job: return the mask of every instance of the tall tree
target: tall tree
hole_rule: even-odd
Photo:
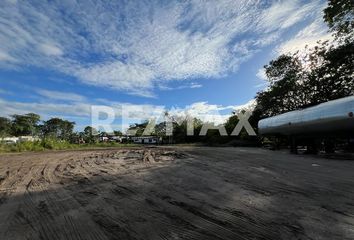
[[[114,135],[117,136],[122,136],[123,134],[121,131],[117,130],[113,131]]]
[[[98,132],[96,129],[90,126],[86,126],[84,130],[83,137],[84,135],[84,139],[86,143],[93,143],[97,142],[98,138],[97,137],[99,133]]]
[[[316,47],[311,51],[309,53],[308,62],[310,66],[315,66],[310,69],[307,75],[307,80],[304,85],[309,93],[309,97],[308,101],[314,104],[345,97],[347,96],[354,95],[354,42],[349,43],[336,46],[331,45],[324,43]]]
[[[38,124],[40,120],[40,116],[36,114],[32,113],[27,113],[29,114],[21,115],[12,115],[13,120],[12,123],[12,134],[15,136],[30,135],[34,136],[34,135],[38,134]]]
[[[328,0],[328,6],[324,10],[324,19],[330,28],[332,32],[334,32],[336,39],[342,42],[350,42],[354,40],[354,0]]]
[[[131,127],[129,127],[127,132],[130,134],[134,134],[136,136],[142,136],[144,132],[144,131],[148,125],[149,123],[149,121],[147,120],[140,123],[136,123],[129,126]],[[152,134],[153,136],[153,133]]]
[[[276,115],[285,112],[352,95],[354,94],[354,0],[328,0],[328,6],[324,11],[324,19],[336,37],[336,43],[323,42],[311,49],[304,49],[305,54],[297,54],[279,57],[275,60],[265,67],[267,76],[270,82],[269,88],[257,94],[257,106],[254,114],[260,118]]]
[[[10,135],[11,133],[11,120],[9,119],[4,117],[0,117],[0,137],[4,137]]]
[[[70,138],[73,133],[73,131],[75,123],[65,120],[58,118],[52,118],[49,120],[44,122],[42,129],[43,135],[47,137],[53,137],[62,140],[70,140]]]
[[[281,55],[276,59],[271,61],[265,68],[266,75],[269,82],[269,88],[258,93],[256,97],[257,101],[257,105],[256,110],[262,113],[262,117],[272,116],[296,109],[305,104],[306,102],[305,97],[302,91],[300,82],[302,81],[302,66],[297,56],[295,55]]]

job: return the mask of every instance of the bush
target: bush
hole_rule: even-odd
[[[30,141],[24,142],[19,142],[15,144],[10,144],[0,143],[0,152],[20,152],[33,151],[56,150],[75,149],[79,148],[102,147],[119,147],[138,146],[134,144],[123,144],[114,142],[100,143],[78,144],[73,144],[63,140],[58,140],[54,138],[46,138],[40,141],[28,142]]]
[[[39,140],[34,142],[20,142],[14,145],[12,145],[11,151],[19,152],[28,151],[43,151],[44,149]]]
[[[46,138],[41,141],[40,140],[41,146],[45,149],[56,150],[71,149],[79,147],[77,146],[79,145],[72,144],[66,141],[53,139],[51,138]]]
[[[50,150],[56,150],[71,149],[79,147],[78,145],[72,144],[66,141],[61,141],[54,139],[47,139],[49,138],[38,141],[30,142],[31,141],[19,142],[15,144],[0,144],[0,152],[15,152],[36,151],[43,151],[47,149]]]

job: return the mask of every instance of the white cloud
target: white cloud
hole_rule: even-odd
[[[8,90],[2,89],[0,89],[0,95],[14,95],[14,92]]]
[[[59,47],[49,43],[47,43],[39,45],[39,50],[46,55],[51,56],[59,56],[63,54],[62,50]]]
[[[171,115],[183,118],[183,117],[190,116],[196,117],[206,122],[213,122],[216,124],[222,124],[231,116],[232,112],[240,110],[247,110],[252,111],[254,107],[255,101],[252,100],[245,104],[234,106],[224,106],[212,104],[205,102],[197,102],[182,108],[168,108],[162,105],[142,104],[136,104],[120,102],[114,102],[103,99],[96,99],[96,102],[100,101],[103,105],[112,107],[115,111],[117,119],[122,119],[122,124],[126,126],[133,123],[138,123],[156,116],[158,121],[163,121],[163,117],[166,110]],[[78,119],[84,122],[88,125],[90,124],[91,110],[91,105],[98,105],[95,103],[79,102],[61,103],[25,102],[11,101],[0,98],[0,102],[1,116],[9,116],[15,114],[25,114],[31,112],[39,114],[45,119],[53,117],[62,117],[68,119]]]
[[[318,44],[319,41],[323,42],[326,41],[332,41],[333,37],[323,20],[323,9],[326,5],[325,3],[321,3],[317,8],[312,14],[316,16],[313,21],[312,21],[306,26],[302,29],[292,38],[284,42],[278,46],[276,50],[278,54],[294,53],[298,51],[305,50],[306,46],[310,48]]]
[[[260,68],[257,73],[256,75],[259,79],[263,80],[267,80],[267,75],[266,77],[265,69],[264,68]]]
[[[258,70],[256,74],[256,75],[258,79],[259,80],[255,83],[254,88],[261,90],[262,90],[266,89],[269,84],[268,79],[266,75],[264,67],[263,67],[259,69]]]
[[[88,2],[60,1],[51,4],[43,2],[21,2],[21,4],[11,4],[2,0],[0,4],[0,67],[18,66],[18,67],[31,65],[56,70],[76,77],[85,84],[112,88],[143,96],[154,96],[153,89],[163,82],[167,85],[169,81],[191,79],[199,77],[206,78],[223,76],[229,72],[236,71],[241,63],[248,60],[263,47],[267,46],[277,40],[286,29],[311,17],[319,2],[315,1],[305,4],[300,0],[274,1],[267,3],[260,1],[233,0],[215,1],[193,1],[189,2],[179,1],[162,5],[154,2],[130,1],[125,2],[105,1]],[[247,35],[247,41],[242,37]]]
[[[193,88],[200,88],[203,86],[201,84],[193,83],[188,87]]]
[[[235,112],[236,110],[236,112],[241,110],[252,111],[253,111],[256,106],[256,101],[257,100],[253,99],[244,104],[235,106],[233,108]]]
[[[309,18],[315,13],[322,1],[316,0],[305,3],[299,0],[294,0],[292,1],[278,1],[273,4],[267,9],[262,13],[261,20],[259,26],[261,30],[266,29],[269,31],[273,31],[279,29],[285,29],[291,27],[297,23]]]
[[[3,116],[7,116],[15,114],[23,114],[31,112],[37,113],[43,115],[50,115],[73,116],[90,117],[90,105],[81,103],[69,104],[62,104],[46,103],[28,102],[8,101],[0,98],[0,102],[1,114]]]
[[[162,90],[176,90],[187,89],[191,89],[202,88],[203,86],[203,85],[198,83],[192,82],[193,83],[182,85],[180,85],[176,87],[171,87],[164,85],[159,85],[159,88]]]
[[[110,63],[102,64],[91,66],[86,68],[82,68],[71,70],[72,74],[80,78],[81,79],[85,79],[85,83],[98,86],[103,86],[122,90],[126,90],[134,94],[146,96],[154,96],[149,91],[153,88],[151,80],[154,76],[154,72],[146,66],[142,65],[130,65],[124,64],[120,62],[114,62]],[[146,91],[141,91],[143,89]]]
[[[12,57],[7,53],[0,50],[0,62],[17,62],[15,61],[17,60]]]
[[[48,99],[59,100],[65,101],[82,102],[86,100],[87,99],[83,96],[78,94],[65,92],[55,91],[51,91],[43,89],[37,89],[36,92],[40,95]]]
[[[315,21],[299,32],[298,33],[295,37],[286,42],[282,44],[278,47],[277,51],[279,54],[292,52],[293,53],[300,50],[304,50],[306,46],[310,48],[316,46],[320,40],[322,42],[329,40],[329,41],[333,40],[333,36],[328,32],[328,28],[323,24],[321,20],[317,21]]]
[[[190,116],[198,118],[205,122],[212,122],[216,124],[221,124],[225,122],[233,113],[242,110],[253,111],[255,104],[255,100],[251,100],[246,103],[241,105],[225,106],[210,104],[207,102],[198,102],[188,105],[183,108],[174,108],[169,111],[170,114],[184,118],[187,116]]]

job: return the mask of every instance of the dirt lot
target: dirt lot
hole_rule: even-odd
[[[284,152],[276,152],[253,148],[151,148],[107,150],[73,151],[0,155],[0,239],[199,239],[354,239],[354,161],[325,159],[316,157],[290,155]]]

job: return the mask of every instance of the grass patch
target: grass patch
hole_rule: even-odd
[[[53,139],[44,139],[40,141],[28,142],[19,142],[15,144],[8,144],[0,143],[0,153],[15,152],[41,151],[50,150],[65,150],[85,148],[90,148],[119,147],[128,147],[139,146],[135,144],[123,144],[114,142],[102,143],[80,144],[73,144],[66,141],[61,141]]]

